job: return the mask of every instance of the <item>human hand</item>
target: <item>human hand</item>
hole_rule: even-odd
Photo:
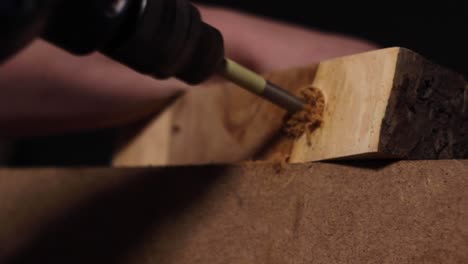
[[[256,71],[264,73],[317,63],[324,60],[377,49],[376,45],[367,41],[347,36],[322,32],[316,30],[276,21],[226,9],[199,5],[204,20],[221,31],[225,39],[227,56]]]
[[[107,127],[125,123],[145,116],[161,108],[172,96],[191,87],[176,80],[161,81],[135,72],[98,54],[82,57],[77,57],[66,53],[44,42],[39,40],[10,61],[0,67],[0,133],[14,135],[33,135]],[[376,48],[376,46],[363,41],[347,37],[327,34],[223,9],[199,6],[200,10],[205,21],[220,29],[225,39],[227,56],[259,72],[274,71],[307,64],[315,63],[325,59],[361,52]]]

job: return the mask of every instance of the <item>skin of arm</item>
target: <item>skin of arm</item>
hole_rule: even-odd
[[[37,40],[10,60],[0,66],[0,132],[4,135],[26,136],[59,133],[115,126],[136,120],[162,108],[171,98],[179,93],[192,88],[175,79],[159,80],[138,73],[99,54],[94,54],[83,57],[77,57],[67,53],[41,40]],[[374,44],[350,37],[321,32],[246,14],[232,10],[198,5],[204,20],[219,29],[224,36],[227,56],[259,72],[266,72],[314,63],[335,57],[376,49]]]

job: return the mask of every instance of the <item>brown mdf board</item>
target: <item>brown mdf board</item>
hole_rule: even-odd
[[[373,161],[297,164],[288,164],[281,168],[267,162],[230,166],[204,166],[160,168],[138,168],[0,169],[0,263],[10,264],[19,263],[120,263],[124,264],[183,263],[406,263],[456,264],[468,263],[468,160],[438,160],[434,161],[403,161],[392,163]]]
[[[113,166],[206,164],[211,163],[227,163],[251,160],[283,160],[294,163],[335,159],[378,159],[382,158],[431,159],[468,158],[468,121],[465,117],[466,99],[466,83],[462,76],[438,65],[408,49],[394,47],[327,60],[319,64],[266,75],[267,79],[296,93],[304,87],[312,86],[321,90],[326,100],[322,125],[310,135],[309,141],[305,134],[293,141],[281,134],[286,112],[274,105],[232,84],[220,83],[188,92],[155,118],[134,131],[133,135],[126,138],[114,154]]]

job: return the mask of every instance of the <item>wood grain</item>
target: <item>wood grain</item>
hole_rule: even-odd
[[[398,56],[400,49],[388,49],[380,51],[349,56],[321,63],[312,85],[324,93],[326,104],[323,125],[312,133],[311,138],[312,145],[307,145],[305,135],[295,141],[292,150],[290,162],[300,162],[369,154],[373,155],[379,152],[378,148],[380,137],[381,123],[385,116],[388,99],[392,91]]]
[[[114,156],[114,166],[141,165],[165,165],[227,163],[241,161],[256,154],[278,133],[283,124],[283,119],[286,114],[284,110],[232,84],[223,83],[197,89],[187,93],[167,109],[129,137]],[[314,79],[316,66],[312,65],[275,74],[265,75],[268,79],[294,92],[308,84]]]
[[[352,56],[323,63],[320,66],[313,84],[324,91],[328,101],[323,126],[314,132],[311,136],[312,146],[305,144],[305,136],[293,143],[291,162],[299,162],[355,156],[352,158],[391,158],[420,159],[443,159],[468,157],[468,122],[463,112],[465,103],[464,96],[466,83],[462,76],[437,65],[409,50],[401,49],[388,49],[383,52],[373,52],[362,55]],[[333,74],[341,78],[332,78]]]
[[[280,168],[270,163],[251,163],[233,166],[199,166],[191,167],[118,169],[114,168],[62,169],[0,169],[0,263],[11,264],[22,263],[101,263],[143,264],[162,263],[389,263],[440,263],[451,264],[468,263],[468,160],[441,160],[437,161],[403,161],[392,163],[372,161],[332,163],[290,164]]]
[[[282,135],[281,130],[285,114],[283,110],[231,84],[221,83],[189,92],[149,123],[133,137],[127,139],[115,154],[113,161],[114,166],[205,164],[212,163],[229,163],[250,160],[287,160],[292,163],[337,159],[380,159],[384,158],[427,159],[466,158],[468,154],[468,123],[463,110],[466,105],[464,98],[466,82],[460,75],[433,63],[410,50],[396,47],[347,56],[323,62],[317,65],[267,75],[268,79],[296,93],[302,88],[312,85],[323,92],[326,103],[322,126],[312,133],[310,146],[304,135],[293,142]]]

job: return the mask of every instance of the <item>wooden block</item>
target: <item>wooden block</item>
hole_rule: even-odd
[[[398,264],[403,263],[442,263],[449,264],[468,263],[468,160],[441,160],[437,161],[403,161],[392,163],[363,161],[350,163],[320,163],[285,165],[282,169],[270,163],[251,163],[239,166],[200,166],[194,167],[117,169],[113,168],[71,169],[0,169],[0,263],[8,264],[25,263],[109,263],[133,264],[174,263],[376,263]]]
[[[310,146],[304,135],[292,142],[280,134],[286,113],[281,109],[231,84],[219,84],[191,91],[141,129],[116,152],[113,161],[114,166],[199,164],[236,162],[252,159],[286,159],[293,163],[333,159],[378,158],[433,159],[463,158],[468,157],[468,122],[463,111],[467,104],[464,96],[466,83],[460,75],[434,64],[412,51],[402,48],[389,48],[325,61],[317,65],[267,75],[268,79],[297,93],[300,89],[311,85],[321,90],[325,96],[326,104],[322,126],[312,133]]]
[[[119,148],[114,157],[113,166],[202,164],[213,163],[224,163],[241,161],[256,154],[277,134],[283,124],[284,110],[230,83],[223,83],[190,91],[180,98],[171,106],[142,127],[130,132],[130,137],[123,140],[124,144]],[[303,68],[267,75],[270,80],[292,90],[298,90],[302,87],[311,83],[314,79],[316,65]]]

